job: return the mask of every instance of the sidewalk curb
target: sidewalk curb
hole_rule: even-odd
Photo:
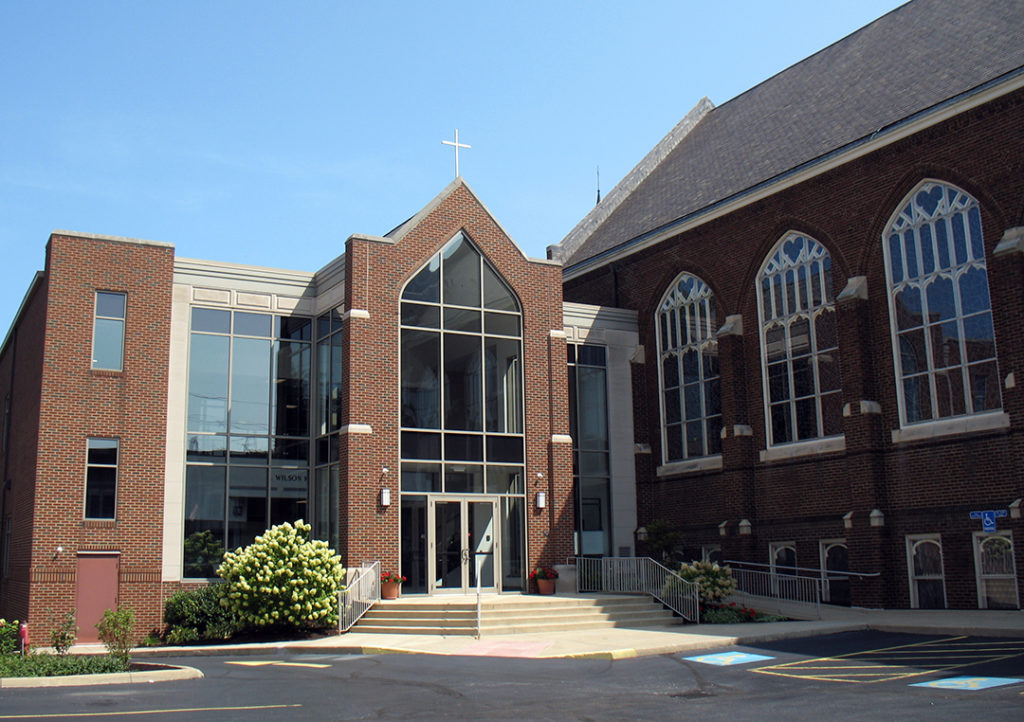
[[[178,666],[169,669],[100,674],[41,677],[22,677],[0,678],[0,689],[66,687],[73,687],[95,685],[110,685],[151,683],[204,678],[203,673],[194,667]]]

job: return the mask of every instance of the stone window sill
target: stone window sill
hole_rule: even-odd
[[[896,444],[978,432],[1008,428],[1010,424],[1009,415],[1004,412],[992,412],[988,413],[972,415],[919,423],[907,426],[901,429],[896,429],[891,432],[892,442]]]
[[[667,463],[660,466],[656,469],[656,474],[659,478],[685,474],[721,470],[723,467],[721,455],[717,455]]]
[[[845,436],[836,436],[832,437],[791,443],[769,448],[759,452],[760,461],[767,462],[845,451]]]

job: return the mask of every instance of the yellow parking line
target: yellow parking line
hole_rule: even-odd
[[[277,704],[270,705],[232,706],[186,708],[174,708],[147,710],[90,712],[70,713],[46,713],[23,715],[0,715],[0,719],[14,719],[63,718],[105,717],[182,713],[243,711],[252,711],[303,707],[301,704]]]
[[[321,669],[330,667],[330,664],[307,663],[287,662],[275,662],[273,666],[297,667]]]

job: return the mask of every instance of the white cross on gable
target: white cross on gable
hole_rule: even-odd
[[[453,146],[455,150],[455,167],[456,177],[460,176],[459,169],[459,149],[464,148],[468,149],[472,146],[465,144],[459,143],[458,129],[456,128],[454,132],[454,142],[450,141],[440,141],[446,145]]]

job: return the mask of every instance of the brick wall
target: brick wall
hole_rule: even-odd
[[[28,614],[37,636],[49,630],[49,621],[75,607],[77,553],[91,551],[120,552],[118,601],[134,608],[139,635],[159,626],[161,615],[161,568],[166,417],[173,249],[169,246],[53,234],[47,248],[48,293],[46,299],[45,348],[42,355],[42,399],[39,410],[38,453],[30,577],[31,601]],[[86,442],[90,436],[119,439],[116,518],[110,521],[84,520]],[[94,294],[99,290],[127,294],[123,371],[91,370]],[[83,639],[95,630],[81,630]]]
[[[31,545],[34,510],[39,415],[47,290],[47,278],[41,275],[34,283],[21,314],[10,331],[7,343],[0,355],[0,415],[6,399],[10,398],[10,428],[6,454],[0,445],[0,467],[6,475],[0,482],[0,534],[4,532],[5,518],[11,516],[13,524],[9,550],[2,549],[7,540],[0,535],[0,554],[8,553],[8,576],[0,579],[0,618],[24,620],[28,616],[29,604]],[[2,483],[10,480],[10,487],[5,490]]]
[[[665,516],[684,528],[686,549],[699,551],[701,544],[722,543],[725,555],[766,563],[770,541],[796,541],[799,565],[818,566],[818,539],[847,537],[852,570],[885,574],[885,585],[868,581],[854,585],[855,603],[909,606],[905,544],[906,534],[942,532],[949,606],[977,607],[970,533],[982,526],[968,517],[969,510],[1003,508],[1024,495],[1021,467],[1024,396],[1019,385],[1024,366],[1024,297],[1020,294],[1024,269],[1019,252],[996,258],[992,252],[1007,228],[1024,224],[1024,92],[1018,91],[887,146],[675,237],[567,281],[563,290],[568,301],[618,305],[639,311],[640,339],[647,348],[645,382],[636,394],[637,439],[652,443],[654,465],[661,459],[655,309],[668,285],[684,270],[702,277],[715,291],[718,318],[741,313],[744,334],[720,340],[725,426],[750,425],[754,435],[723,438],[723,470],[658,479],[643,460],[637,465],[640,523]],[[902,198],[926,177],[951,182],[978,198],[981,208],[1001,378],[1014,373],[1018,385],[1003,389],[1003,409],[1012,420],[1009,429],[895,444],[890,431],[899,428],[881,232]],[[760,462],[757,452],[766,446],[754,279],[768,251],[789,229],[804,233],[823,243],[831,255],[836,296],[853,276],[867,276],[868,299],[838,304],[843,401],[855,406],[843,422],[846,451],[773,462]],[[998,528],[1013,530],[1019,583],[1024,581],[1024,531],[1019,520],[1003,519]],[[869,527],[868,513],[876,507],[886,513],[884,528]],[[878,401],[882,414],[859,414],[860,400]],[[736,526],[742,517],[752,521],[752,535],[740,538]],[[845,529],[841,516],[852,510],[852,529]],[[719,537],[718,524],[728,520],[727,537]]]

